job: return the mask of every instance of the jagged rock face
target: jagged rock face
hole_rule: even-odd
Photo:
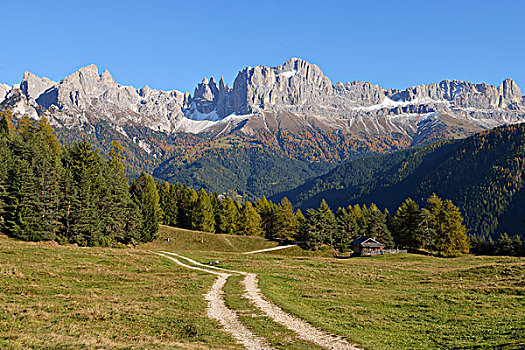
[[[247,68],[240,72],[235,80],[233,88],[228,98],[235,114],[250,114],[262,111],[269,111],[282,110],[286,107],[290,111],[296,111],[312,107],[316,104],[322,103],[331,99],[333,94],[333,87],[330,81],[317,66],[298,59],[291,59],[283,65],[276,67],[257,66],[252,68]]]
[[[2,102],[5,98],[8,92],[11,91],[12,88],[8,85],[4,84],[0,84],[0,102]]]
[[[95,65],[83,68],[57,83],[26,72],[20,85],[12,87],[0,84],[0,103],[3,108],[11,108],[16,115],[27,114],[36,119],[45,114],[57,126],[74,127],[80,124],[92,125],[103,120],[119,130],[128,125],[140,126],[167,133],[207,133],[211,138],[233,132],[237,132],[254,137],[274,138],[276,144],[280,144],[279,133],[283,130],[300,139],[315,133],[343,133],[353,135],[357,138],[405,138],[405,143],[418,143],[436,137],[462,137],[470,133],[508,123],[521,122],[525,117],[525,103],[519,87],[509,78],[496,87],[486,84],[475,84],[465,81],[450,80],[407,88],[406,90],[385,89],[367,82],[331,83],[318,66],[294,57],[278,67],[257,66],[244,68],[237,76],[231,88],[221,78],[218,85],[213,78],[205,79],[196,87],[193,95],[176,91],[158,91],[146,86],[141,89],[119,85],[106,70],[101,75]]]
[[[41,94],[51,87],[56,84],[56,83],[45,77],[44,78],[40,78],[31,73],[26,71],[24,75],[23,79],[20,85],[21,90],[28,99],[34,99],[38,98]]]
[[[98,69],[94,64],[81,69],[57,83],[45,78],[39,78],[29,72],[25,73],[20,89],[24,97],[25,108],[20,107],[20,96],[11,95],[11,107],[16,106],[13,110],[18,114],[37,114],[37,107],[42,107],[49,110],[48,117],[66,126],[73,126],[76,122],[88,123],[94,119],[102,119],[113,123],[117,126],[133,123],[146,126],[154,130],[172,132],[174,122],[183,115],[183,108],[189,104],[190,96],[177,91],[159,91],[151,89],[147,86],[138,90],[129,86],[123,86],[116,83],[108,71],[99,74]]]
[[[511,79],[507,79],[497,88],[484,83],[478,84],[454,80],[444,80],[438,84],[434,83],[409,88],[405,91],[399,92],[390,96],[393,100],[403,100],[408,101],[421,100],[448,101],[457,107],[485,109],[500,108],[513,109],[517,107],[521,100],[521,92],[518,86]]]

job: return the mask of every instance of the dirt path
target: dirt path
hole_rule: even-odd
[[[340,350],[360,350],[341,337],[337,337],[315,327],[303,320],[295,316],[289,314],[276,305],[266,300],[258,286],[258,279],[256,274],[205,265],[194,260],[175,253],[163,251],[161,255],[173,260],[182,266],[218,275],[219,276],[211,290],[206,296],[212,299],[220,299],[220,303],[224,309],[221,309],[219,317],[231,313],[236,322],[236,328],[228,327],[218,318],[214,317],[208,312],[209,316],[219,320],[226,330],[233,334],[238,339],[234,333],[238,329],[243,328],[253,337],[257,338],[239,322],[235,311],[227,308],[224,303],[223,292],[222,288],[231,274],[238,274],[246,276],[243,281],[245,289],[245,297],[275,322],[280,324],[296,333],[299,338],[311,342],[327,349]],[[187,265],[165,254],[179,257],[196,266]],[[267,348],[248,348],[251,349],[267,349],[271,348],[258,338],[261,344]],[[216,294],[212,294],[215,286]]]
[[[279,246],[275,247],[258,250],[254,251],[247,252],[241,253],[245,255],[258,253],[272,251],[279,250],[296,246],[295,244],[293,245]]]
[[[208,303],[207,313],[209,317],[218,321],[224,328],[230,334],[240,343],[244,345],[247,349],[254,350],[272,350],[272,348],[265,342],[263,338],[257,336],[250,331],[239,321],[237,313],[233,310],[226,307],[224,299],[224,293],[223,288],[228,278],[231,274],[216,271],[212,269],[206,269],[185,264],[173,257],[158,252],[157,254],[171,260],[181,266],[191,269],[205,272],[219,276],[213,284],[209,292],[205,295],[205,299]],[[172,253],[170,255],[176,255]]]
[[[299,338],[311,342],[328,349],[360,350],[349,343],[343,338],[334,336],[313,326],[305,321],[289,314],[274,304],[264,299],[261,291],[258,285],[257,275],[252,273],[248,273],[243,281],[246,291],[245,296],[258,308],[274,321],[295,332]]]

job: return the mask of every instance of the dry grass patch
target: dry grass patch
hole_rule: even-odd
[[[5,349],[171,349],[175,348],[194,349],[239,349],[232,339],[221,331],[219,325],[205,316],[206,304],[202,296],[210,287],[214,277],[185,270],[150,252],[135,249],[81,248],[72,246],[26,243],[0,237],[0,348]]]

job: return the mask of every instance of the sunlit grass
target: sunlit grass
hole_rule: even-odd
[[[338,259],[322,257],[282,256],[271,254],[248,256],[240,256],[236,254],[192,252],[192,256],[202,260],[219,259],[224,267],[259,273],[261,289],[267,297],[289,312],[305,319],[319,327],[341,336],[368,349],[465,349],[480,348],[525,349],[525,259],[506,257],[479,257],[471,256],[449,259],[404,254],[369,258]]]
[[[222,332],[220,326],[206,316],[206,304],[202,296],[213,282],[214,276],[186,270],[150,252],[134,249],[83,248],[72,246],[27,243],[0,237],[0,349],[178,349],[240,349],[229,336]]]

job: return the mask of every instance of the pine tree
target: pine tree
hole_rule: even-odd
[[[321,236],[324,243],[332,245],[333,241],[333,234],[335,230],[335,216],[325,200],[323,199],[317,211],[319,212],[321,220],[322,228]]]
[[[429,210],[431,216],[430,223],[430,227],[435,231],[435,249],[445,255],[453,255],[463,253],[468,253],[469,249],[468,238],[466,234],[466,229],[463,223],[463,219],[459,210],[450,200],[443,201],[434,194],[427,200],[427,210]]]
[[[187,229],[193,229],[195,205],[198,199],[198,193],[193,189],[189,188],[185,185],[184,185],[178,189],[178,199],[177,203],[178,213],[178,223],[179,227]]]
[[[355,219],[351,213],[351,211],[344,208],[339,208],[336,217],[336,229],[334,235],[334,247],[340,252],[345,252],[350,250],[350,243],[359,237],[359,230]]]
[[[260,216],[251,203],[252,202],[246,201],[241,210],[241,218],[240,222],[242,223],[241,227],[241,231],[243,235],[250,236],[258,236],[262,235],[261,222],[261,218]]]
[[[365,204],[362,209],[357,203],[353,207],[349,206],[347,210],[351,213],[355,220],[357,224],[359,232],[359,236],[364,236],[367,234],[368,220],[368,210]]]
[[[169,226],[176,227],[178,223],[177,221],[178,213],[178,209],[177,202],[178,204],[177,195],[177,187],[173,185],[170,185],[169,188],[168,196],[164,202],[163,215],[164,213],[164,224]]]
[[[387,227],[391,233],[392,235],[393,227],[392,229],[393,223],[393,218],[390,212],[386,207],[384,211],[385,220]]]
[[[159,228],[160,212],[159,197],[156,185],[151,175],[146,175],[143,171],[138,179],[134,181],[131,187],[131,191],[142,215],[141,237],[141,241],[148,242],[156,238],[156,234]]]
[[[228,196],[220,201],[219,227],[219,232],[227,234],[236,234],[238,230],[238,226],[237,228],[239,213],[237,207],[232,199]]]
[[[447,199],[445,202],[444,208],[446,213],[448,234],[446,242],[450,245],[449,252],[452,252],[453,254],[460,253],[465,254],[469,252],[469,245],[466,227],[462,224],[464,220],[460,211],[458,207],[453,204],[452,201]]]
[[[295,216],[297,224],[297,229],[295,237],[294,236],[295,240],[299,239],[299,238],[304,236],[304,231],[306,227],[306,219],[301,210],[297,209]]]
[[[422,208],[420,212],[420,221],[419,228],[421,240],[422,247],[429,250],[432,255],[435,248],[436,233],[431,225],[432,215],[427,208]]]
[[[273,237],[275,234],[275,224],[276,218],[277,206],[270,201],[268,201],[264,196],[259,199],[255,202],[255,207],[261,218],[261,224],[264,236],[267,238]]]
[[[169,196],[170,186],[168,182],[163,182],[159,184],[157,184],[157,185],[159,196],[159,203],[161,210],[161,217],[160,222],[165,225],[167,225],[168,217],[167,219],[166,212],[167,205],[169,198]]]
[[[424,245],[421,223],[421,212],[418,205],[411,198],[407,198],[399,207],[394,216],[392,223],[392,235],[396,245],[404,248],[413,249],[418,249]]]
[[[290,201],[285,197],[284,197],[279,204],[275,213],[274,234],[271,238],[278,239],[292,238],[296,235],[297,229],[297,224],[293,210],[293,207]]]
[[[61,196],[60,181],[63,175],[63,169],[61,159],[61,147],[59,139],[53,134],[54,130],[44,116],[39,122],[34,131],[31,143],[34,150],[33,165],[33,170],[36,182],[36,187],[41,205],[39,208],[39,216],[41,217],[42,231],[40,235],[43,239],[54,240],[59,232],[61,216],[60,215],[60,202]]]
[[[525,256],[525,248],[521,239],[519,235],[515,235],[512,240],[513,248],[515,257],[516,256]]]
[[[386,222],[385,216],[379,209],[375,204],[371,204],[369,209],[367,211],[367,217],[366,236],[373,238],[385,245],[386,248],[392,248],[394,245],[392,237],[390,232],[387,227]]]
[[[215,231],[215,219],[213,207],[209,197],[205,190],[201,189],[198,194],[198,198],[195,205],[194,214],[194,222],[192,226],[197,230],[214,233]]]
[[[316,249],[322,244],[324,240],[322,235],[324,230],[323,221],[320,214],[317,210],[313,209],[307,209],[306,221],[304,229],[299,237],[299,238],[304,249]]]
[[[62,206],[64,231],[62,235],[64,240],[81,245],[98,245],[102,242],[103,230],[103,216],[101,212],[101,205],[100,201],[103,196],[104,190],[104,177],[102,173],[102,160],[99,154],[93,151],[90,144],[85,141],[74,145],[65,150],[63,160],[65,172]]]
[[[489,255],[494,255],[496,252],[496,245],[492,237],[490,236],[489,236],[486,242],[485,246],[485,250],[484,254]]]
[[[514,249],[513,242],[509,237],[507,233],[502,233],[504,234],[501,234],[497,242],[496,249],[496,254],[499,255],[503,255],[510,256],[514,255],[515,251]]]
[[[11,144],[13,156],[8,172],[6,201],[5,220],[4,226],[7,234],[13,237],[25,240],[34,240],[38,241],[44,239],[40,234],[42,231],[40,212],[41,203],[38,194],[36,186],[36,180],[32,164],[33,154],[32,150],[19,134],[13,136]]]
[[[0,229],[1,231],[5,223],[6,197],[7,199],[7,185],[9,165],[11,161],[10,151],[9,146],[9,141],[11,136],[9,126],[8,128],[7,115],[0,112]]]
[[[326,244],[333,245],[333,236],[335,229],[335,216],[324,199],[317,210],[311,209],[307,210],[306,226],[303,235],[300,239],[304,242],[304,246],[308,249],[313,249],[322,244]]]
[[[133,201],[122,161],[125,159],[122,155],[123,148],[118,141],[113,141],[106,167],[102,167],[103,177],[105,180],[104,195],[101,201],[100,211],[103,217],[103,245],[110,245],[116,242],[125,243],[129,243],[140,239],[140,232],[138,222],[140,222],[140,216],[137,205]]]

